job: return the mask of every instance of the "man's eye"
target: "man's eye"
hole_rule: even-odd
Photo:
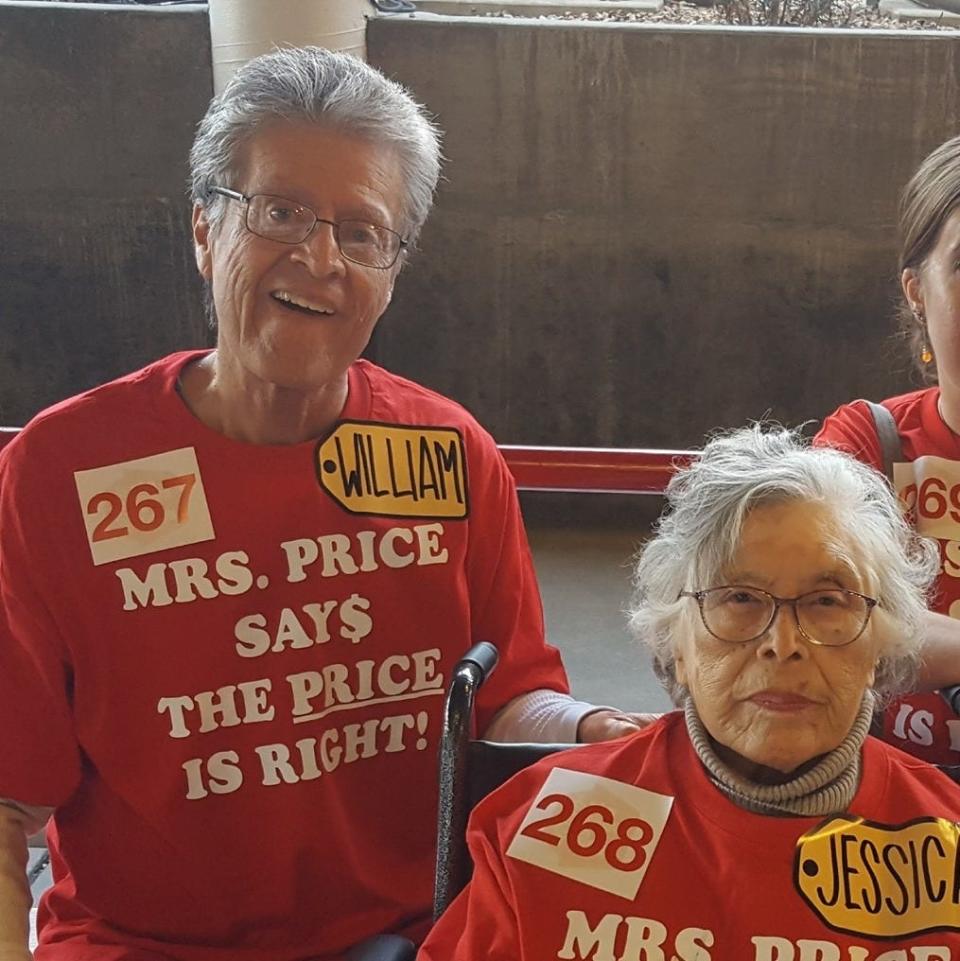
[[[373,245],[378,244],[378,233],[375,227],[360,223],[350,222],[347,227],[347,234],[346,241],[352,244]]]
[[[269,218],[274,222],[279,223],[283,223],[293,219],[296,215],[296,211],[290,207],[276,206],[271,206],[268,211]]]

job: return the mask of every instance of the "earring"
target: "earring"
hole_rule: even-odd
[[[926,327],[926,318],[922,306],[918,304],[910,304],[910,309],[916,323],[925,331]],[[925,365],[930,364],[933,359],[932,353],[926,341],[921,341],[920,358],[921,362]]]

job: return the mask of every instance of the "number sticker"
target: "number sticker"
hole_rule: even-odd
[[[663,831],[673,803],[673,798],[607,778],[555,767],[550,773],[507,850],[508,856],[532,864],[590,886],[630,899],[635,897]]]
[[[131,461],[78,472],[74,475],[94,564],[99,565],[160,550],[214,539],[214,533],[194,448],[184,448]]]
[[[921,534],[945,540],[960,540],[960,463],[935,456],[924,456],[910,463],[894,463],[894,483],[907,518]]]

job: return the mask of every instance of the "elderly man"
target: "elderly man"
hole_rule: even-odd
[[[0,722],[0,960],[26,959],[28,892],[24,878],[24,835],[47,820],[55,883],[39,910],[40,961],[275,961],[335,957],[376,931],[421,934],[429,903],[438,724],[446,673],[471,642],[486,638],[501,649],[502,666],[480,697],[479,726],[491,737],[595,740],[636,728],[636,719],[571,700],[558,654],[544,643],[540,605],[511,477],[490,438],[460,406],[358,358],[391,298],[395,279],[427,216],[439,171],[438,133],[404,90],[357,60],[315,49],[279,51],[246,65],[206,112],[191,153],[194,249],[217,322],[217,349],[179,353],[41,413],[6,451],[0,466]]]

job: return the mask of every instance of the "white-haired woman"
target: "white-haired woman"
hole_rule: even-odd
[[[699,461],[673,479],[667,493],[669,508],[638,561],[633,626],[651,650],[665,684],[681,709],[625,741],[563,753],[522,773],[477,806],[468,838],[477,868],[472,882],[426,940],[420,961],[572,961],[749,961],[946,961],[960,957],[960,788],[939,772],[868,736],[874,704],[909,680],[916,658],[918,626],[936,563],[935,548],[909,530],[881,476],[840,452],[807,448],[788,431],[752,428],[711,440]]]
[[[439,172],[439,137],[425,112],[402,88],[354,57],[309,48],[280,50],[245,65],[207,109],[191,153],[194,251],[216,324],[216,349],[179,353],[40,414],[5,451],[0,466],[0,823],[0,961],[27,960],[26,834],[54,815],[48,833],[55,883],[40,902],[38,961],[285,961],[339,957],[354,943],[378,932],[422,933],[431,907],[437,740],[445,679],[456,660],[477,639],[497,643],[503,663],[480,698],[479,728],[500,739],[590,739],[637,727],[631,719],[570,700],[558,654],[544,642],[540,603],[511,478],[492,440],[460,406],[358,358],[390,300],[395,281],[429,211]]]

